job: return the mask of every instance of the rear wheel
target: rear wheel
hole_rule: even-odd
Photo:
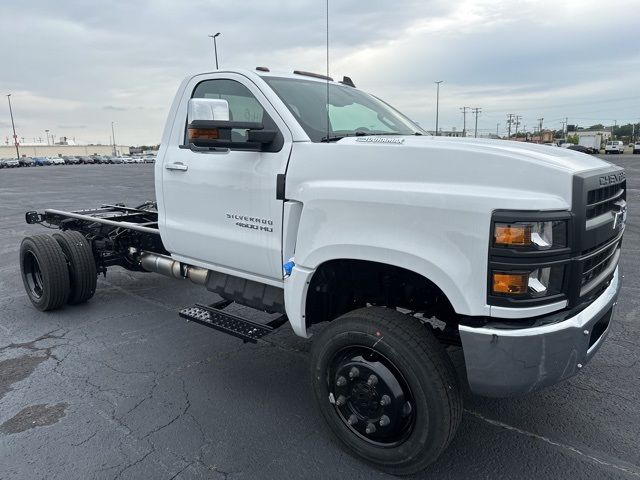
[[[54,238],[48,235],[37,235],[23,239],[20,250],[20,262],[22,279],[29,299],[36,308],[42,311],[52,310],[60,307],[66,302],[70,292],[69,274],[63,252],[59,245]]]
[[[83,235],[76,231],[66,231],[53,234],[53,236],[60,246],[64,254],[68,268],[70,281],[70,291],[67,303],[72,304],[79,304],[84,302],[91,298],[95,293],[97,281],[97,271],[92,249],[90,244]]]
[[[313,340],[311,369],[314,392],[321,412],[332,431],[349,451],[388,473],[406,475],[418,472],[437,459],[452,439],[461,420],[462,400],[453,366],[444,349],[428,330],[416,320],[391,309],[372,307],[350,312],[335,320]]]

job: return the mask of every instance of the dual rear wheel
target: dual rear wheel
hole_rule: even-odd
[[[20,261],[21,273],[26,292],[31,302],[38,310],[45,311],[57,309],[66,303],[71,304],[80,304],[92,297],[95,292],[97,280],[97,274],[96,265],[91,245],[81,233],[73,231],[65,231],[49,235],[38,235],[27,237],[22,241],[20,252]]]

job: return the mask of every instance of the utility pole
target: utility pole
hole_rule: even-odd
[[[470,110],[470,107],[465,106],[460,108],[463,114],[463,137],[466,137],[466,116],[467,110]]]
[[[542,140],[542,127],[544,118],[540,118],[538,119],[537,119],[539,123],[539,142],[537,143],[543,143]]]
[[[112,120],[111,125],[112,134],[113,148],[113,155],[115,156],[117,155],[116,148],[116,143],[114,131],[114,123]]]
[[[18,140],[15,128],[14,120],[12,112],[11,100],[10,99],[11,94],[8,94],[7,97],[9,105],[10,114],[13,132],[14,144],[16,149],[17,159],[20,159]]]
[[[511,136],[511,127],[513,122],[513,118],[515,115],[516,114],[509,113],[507,115],[508,136],[508,140],[510,140]]]
[[[439,92],[440,84],[444,82],[441,80],[442,81],[437,81],[433,82],[437,85],[437,89],[436,110],[436,130],[435,135],[437,136],[439,135],[438,131],[439,109]]]
[[[496,130],[496,137],[500,138],[499,137],[499,129],[500,123],[497,123]]]
[[[474,112],[475,116],[475,123],[474,138],[477,138],[477,126],[478,114],[481,112],[481,108],[476,107],[471,109]]]
[[[523,118],[520,116],[516,115],[515,118],[515,131],[516,139],[517,141],[518,130],[519,124],[520,126],[520,120]]]
[[[614,126],[611,127],[611,140],[615,139],[614,138],[614,128],[617,128],[617,120],[614,120]]]
[[[213,35],[208,35],[208,37],[213,38],[214,42],[214,50],[216,69],[220,68],[218,66],[217,46],[216,39],[221,33],[222,32],[220,32],[217,33]]]

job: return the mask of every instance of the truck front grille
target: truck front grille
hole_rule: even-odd
[[[594,218],[606,213],[614,210],[616,206],[615,203],[625,198],[626,185],[626,181],[624,180],[619,183],[598,188],[589,191],[587,196],[586,217],[587,220]]]

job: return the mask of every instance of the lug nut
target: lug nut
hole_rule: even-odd
[[[407,401],[403,406],[403,410],[402,412],[403,416],[407,416],[411,413],[412,409],[411,403]]]
[[[578,367],[579,369],[583,367],[584,366],[580,363],[578,363],[577,365],[577,369]]]
[[[346,402],[346,398],[342,395],[341,395],[337,398],[336,403],[336,405],[339,406],[341,406],[345,404]]]
[[[353,414],[349,417],[348,422],[349,425],[354,425],[356,424],[358,420],[356,415],[354,414]]]
[[[336,385],[339,387],[346,385],[347,381],[345,377],[341,376],[337,378]]]
[[[384,415],[380,418],[379,423],[379,424],[381,427],[385,427],[390,424],[390,420],[388,416]]]
[[[390,404],[391,402],[391,400],[389,396],[387,395],[383,395],[380,401],[380,405],[382,406],[386,406]]]
[[[359,377],[360,373],[359,369],[355,367],[352,367],[349,373],[349,377],[352,379]]]
[[[588,335],[589,334],[589,330],[585,330],[583,331],[584,335]]]
[[[371,434],[375,432],[376,432],[376,428],[374,424],[372,423],[368,423],[368,424],[365,431],[366,431],[367,434]]]
[[[378,383],[378,379],[377,376],[373,375],[370,375],[367,381],[367,384],[370,386],[374,386]]]

